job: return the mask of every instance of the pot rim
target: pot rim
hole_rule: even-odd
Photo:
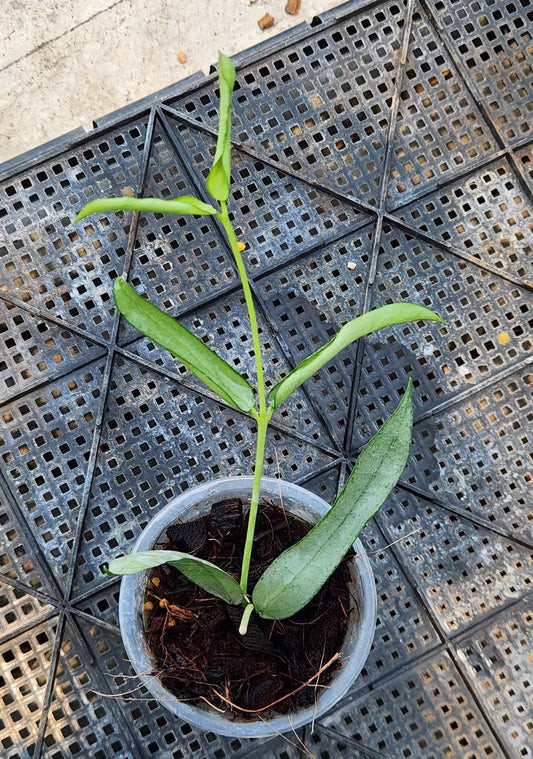
[[[315,704],[291,715],[241,722],[226,718],[223,714],[187,704],[168,692],[156,676],[150,674],[151,660],[145,640],[142,622],[142,604],[148,570],[122,578],[119,601],[119,621],[122,639],[131,665],[145,686],[158,701],[179,718],[204,730],[227,736],[246,738],[272,736],[293,730],[315,720],[342,699],[360,673],[369,654],[375,630],[377,607],[377,597],[373,572],[362,544],[358,538],[353,545],[356,555],[352,567],[357,574],[358,602],[359,616],[349,623],[342,651],[342,665],[327,688],[320,695]],[[233,495],[244,497],[251,492],[253,480],[252,476],[236,476],[216,480],[196,486],[173,498],[148,524],[135,543],[133,551],[150,550],[168,525],[178,520],[180,513],[192,511],[197,503],[211,503]],[[288,507],[307,509],[312,513],[306,515],[315,520],[331,507],[322,498],[300,486],[280,479],[263,477],[261,483],[262,496],[281,496],[286,501],[295,501]]]

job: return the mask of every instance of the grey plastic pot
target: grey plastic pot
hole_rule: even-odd
[[[121,633],[129,659],[137,674],[154,697],[179,718],[204,730],[223,735],[244,738],[265,737],[291,731],[308,723],[333,707],[347,692],[358,676],[367,658],[375,631],[376,609],[376,592],[373,574],[362,544],[357,540],[354,544],[356,555],[351,567],[356,603],[351,611],[348,631],[341,651],[342,664],[328,688],[320,689],[316,705],[287,716],[279,716],[243,722],[204,706],[195,706],[182,702],[165,689],[157,677],[150,674],[154,667],[144,637],[143,614],[144,590],[148,571],[124,577],[121,584],[119,604],[119,616]],[[134,551],[148,550],[156,545],[168,526],[173,522],[191,520],[209,511],[212,504],[222,499],[237,497],[249,502],[252,486],[252,477],[235,477],[219,480],[196,487],[173,499],[158,513],[141,534],[135,545]],[[323,499],[299,486],[277,479],[263,478],[261,495],[270,502],[283,501],[283,507],[289,512],[311,523],[315,523],[330,508]]]

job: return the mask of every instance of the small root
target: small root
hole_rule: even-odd
[[[338,652],[310,678],[307,681],[291,692],[263,707],[259,709],[246,709],[235,704],[231,700],[215,690],[214,691],[219,698],[233,708],[241,712],[258,714],[271,708],[294,695],[305,688],[311,685],[327,669],[337,660],[340,658],[340,653]]]

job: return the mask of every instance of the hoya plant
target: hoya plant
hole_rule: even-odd
[[[262,352],[254,302],[242,255],[245,245],[238,241],[228,211],[231,179],[231,101],[236,71],[228,57],[219,54],[220,110],[218,136],[213,163],[205,183],[205,200],[188,195],[168,200],[153,198],[104,198],[91,201],[78,213],[75,223],[92,213],[121,210],[214,217],[220,225],[230,245],[241,281],[249,319],[256,369],[256,387],[177,320],[140,295],[121,277],[115,280],[114,297],[117,308],[130,324],[149,339],[166,349],[224,401],[256,421],[256,443],[253,487],[249,506],[241,572],[238,580],[214,564],[188,553],[166,550],[155,550],[132,553],[110,562],[107,572],[114,575],[127,575],[169,563],[209,593],[243,609],[240,632],[245,635],[252,612],[266,619],[283,619],[296,613],[312,599],[334,571],[367,522],[379,509],[397,482],[407,462],[412,434],[412,384],[410,380],[399,405],[363,449],[344,487],[327,514],[298,542],[287,549],[267,568],[250,594],[248,580],[260,494],[267,429],[273,413],[298,388],[345,348],[359,338],[391,325],[422,320],[443,321],[438,315],[422,306],[407,302],[386,305],[359,316],[344,325],[332,339],[296,366],[266,394]]]

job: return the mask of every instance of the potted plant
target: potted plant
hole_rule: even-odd
[[[352,319],[327,343],[282,378],[267,395],[256,314],[242,253],[245,246],[237,240],[227,206],[230,193],[231,103],[235,71],[230,59],[219,55],[220,113],[216,153],[207,179],[205,199],[185,195],[168,201],[154,198],[104,198],[91,201],[77,215],[75,223],[91,213],[118,210],[214,216],[227,236],[238,269],[247,308],[256,365],[256,387],[175,319],[136,293],[123,277],[114,282],[114,298],[119,311],[132,326],[170,352],[226,403],[255,420],[257,430],[254,475],[200,486],[175,499],[147,526],[131,554],[110,561],[108,573],[123,576],[120,600],[121,632],[134,667],[154,694],[181,717],[213,732],[244,737],[277,734],[304,723],[335,704],[359,673],[370,648],[375,621],[375,593],[371,572],[357,535],[385,501],[403,471],[408,458],[412,429],[411,380],[396,409],[362,450],[348,480],[331,508],[316,496],[292,484],[262,478],[266,434],[273,412],[303,383],[353,341],[385,326],[426,319],[443,322],[439,316],[418,304],[402,303],[387,305]],[[313,628],[306,637],[319,636],[318,653],[287,645],[293,627],[318,624],[312,614],[318,614],[320,634]],[[313,675],[305,675],[304,660],[310,660]],[[331,599],[339,596],[333,615]]]

